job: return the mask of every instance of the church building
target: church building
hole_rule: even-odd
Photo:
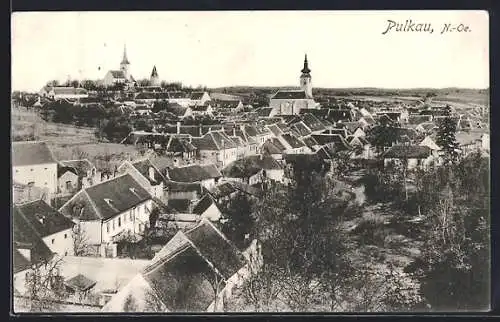
[[[286,90],[280,90],[271,97],[269,106],[273,109],[276,115],[298,115],[302,109],[319,109],[319,104],[314,101],[312,93],[311,72],[308,65],[307,55],[305,55],[304,63],[300,78],[300,89]]]
[[[126,46],[124,46],[123,58],[120,64],[120,70],[112,70],[108,71],[103,80],[103,85],[107,87],[112,86],[119,84],[123,84],[127,86],[132,86],[136,83],[134,79],[130,73],[130,63],[128,60],[126,50]]]

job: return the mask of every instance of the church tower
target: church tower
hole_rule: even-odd
[[[130,79],[130,71],[129,69],[130,63],[128,60],[126,50],[126,45],[124,45],[124,49],[123,56],[122,60],[120,64],[120,70],[124,72],[126,78],[129,79]]]
[[[159,76],[157,72],[156,66],[154,66],[150,77],[150,85],[153,86],[160,86],[160,81]]]
[[[308,98],[312,98],[312,88],[311,77],[310,73],[311,71],[308,66],[307,53],[305,56],[303,69],[301,71],[302,73],[300,77],[300,86],[302,90],[304,90]]]

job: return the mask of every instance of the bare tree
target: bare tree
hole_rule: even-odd
[[[62,258],[56,258],[51,261],[43,264],[34,265],[26,274],[25,283],[25,293],[23,297],[26,301],[26,306],[30,312],[57,312],[60,308],[60,302],[64,295],[63,279],[59,272],[59,268]]]
[[[73,243],[74,255],[77,256],[82,256],[86,255],[88,246],[88,237],[84,229],[80,223],[78,223],[73,226],[72,236],[73,234]]]

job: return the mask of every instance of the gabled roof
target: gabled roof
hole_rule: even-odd
[[[34,165],[52,163],[56,162],[48,146],[45,142],[31,141],[25,141],[21,142],[12,142],[12,166],[19,166]]]
[[[210,194],[205,194],[198,202],[194,207],[192,211],[194,214],[201,215],[213,204],[217,205]]]
[[[211,131],[207,133],[200,138],[192,138],[192,144],[199,150],[221,150],[226,149],[237,148],[236,143],[232,141],[230,137],[221,130],[217,130],[215,131]]]
[[[204,97],[202,96],[207,92],[192,92],[190,98],[192,100],[200,100]]]
[[[271,99],[306,99],[308,98],[306,92],[303,90],[280,90],[272,96]]]
[[[235,274],[246,264],[246,260],[238,249],[212,224],[207,220],[203,220],[201,224],[185,233],[188,238],[198,249],[202,256],[208,260],[223,276],[226,280]]]
[[[147,291],[151,292],[154,299],[159,300],[162,305],[161,310],[166,310],[173,312],[192,312],[205,311],[215,298],[214,283],[218,280],[220,289],[225,286],[225,282],[246,264],[246,260],[236,247],[228,241],[226,237],[207,220],[203,219],[197,226],[185,232],[179,231],[157,254],[139,276],[146,284]],[[107,311],[120,311],[129,297],[138,299],[145,294],[144,286],[131,287],[139,278],[135,278],[112,298],[102,310]]]
[[[410,145],[393,145],[389,150],[384,153],[384,158],[392,158],[403,159],[408,158],[408,159],[412,158],[416,158],[421,159],[429,157],[431,154],[431,150],[428,146]]]
[[[76,217],[82,220],[107,220],[152,198],[148,191],[143,188],[130,174],[125,174],[81,190],[71,199],[67,203],[61,207],[59,211],[65,215],[72,218]]]
[[[195,151],[197,148],[189,142],[189,140],[175,136],[171,136],[167,146],[167,152],[181,153],[185,153]]]
[[[83,160],[63,160],[58,162],[61,167],[73,169],[72,172],[79,176],[86,176],[88,171],[95,167],[90,161],[86,159],[81,159]]]
[[[302,140],[309,148],[311,148],[320,144],[311,136],[305,136],[307,137],[303,137]]]
[[[175,168],[168,169],[168,174],[169,180],[179,182],[191,183],[198,182],[205,180],[219,178],[223,176],[214,164],[207,164],[205,165],[191,165]]]
[[[164,176],[148,158],[144,158],[146,159],[142,159],[131,162],[132,166],[146,178],[148,179],[151,184],[155,185],[165,180]],[[155,179],[150,178],[150,168],[153,169]]]
[[[237,191],[239,191],[229,182],[224,182],[214,187],[210,193],[210,194],[216,198],[218,198],[228,196]]]
[[[74,226],[73,222],[62,214],[57,210],[53,208],[44,201],[42,200],[37,200],[17,205],[18,209],[24,216],[31,225],[42,238],[66,230],[70,229]]]

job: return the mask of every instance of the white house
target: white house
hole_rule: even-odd
[[[30,186],[34,186],[45,189],[49,193],[53,194],[57,192],[58,179],[57,178],[57,163],[53,155],[48,146],[45,142],[29,141],[25,141],[21,142],[12,142],[12,175],[13,181]]]
[[[428,146],[414,145],[395,145],[385,152],[383,156],[384,160],[384,166],[387,167],[392,163],[397,164],[403,164],[403,162],[407,162],[407,169],[410,170],[418,167],[423,169],[427,168],[433,164],[438,162],[437,156]]]
[[[53,87],[48,91],[47,96],[49,97],[56,100],[61,99],[73,99],[86,98],[88,97],[88,93],[86,89],[82,88],[66,87]]]
[[[200,137],[193,137],[193,138],[191,143],[197,148],[198,154],[203,163],[214,163],[223,167],[237,159],[238,146],[230,137],[221,130],[211,131]]]
[[[16,205],[15,206],[20,213],[34,229],[51,251],[61,256],[73,255],[74,251],[73,236],[72,230],[75,223],[42,200],[37,200]]]
[[[136,235],[141,235],[149,224],[149,215],[153,207],[152,197],[147,190],[142,187],[130,174],[124,174],[90,187],[82,189],[63,205],[59,210],[61,213],[79,223],[88,238],[89,245],[102,245],[114,242],[119,235],[126,233],[130,233]]]

